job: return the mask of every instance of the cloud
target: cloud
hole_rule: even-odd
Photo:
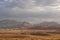
[[[60,22],[59,19],[60,21],[60,0],[0,0],[0,17],[1,21],[3,19],[9,19],[21,21],[28,21],[34,23],[36,23],[46,21],[53,21]]]

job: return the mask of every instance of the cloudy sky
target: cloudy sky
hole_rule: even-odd
[[[60,0],[0,0],[0,20],[8,19],[22,21],[27,21],[33,23],[37,23],[45,21],[50,21],[48,22],[52,21],[59,22],[60,24]]]

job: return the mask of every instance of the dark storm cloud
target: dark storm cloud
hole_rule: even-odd
[[[1,2],[5,0],[0,0],[0,2]]]

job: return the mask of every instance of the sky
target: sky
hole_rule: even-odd
[[[60,23],[60,0],[0,0],[0,20],[10,19],[11,20],[23,21],[27,21],[33,23],[38,23],[46,21],[51,22],[52,21]]]

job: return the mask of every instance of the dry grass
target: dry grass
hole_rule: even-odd
[[[0,40],[60,40],[60,31],[52,30],[0,30]]]

